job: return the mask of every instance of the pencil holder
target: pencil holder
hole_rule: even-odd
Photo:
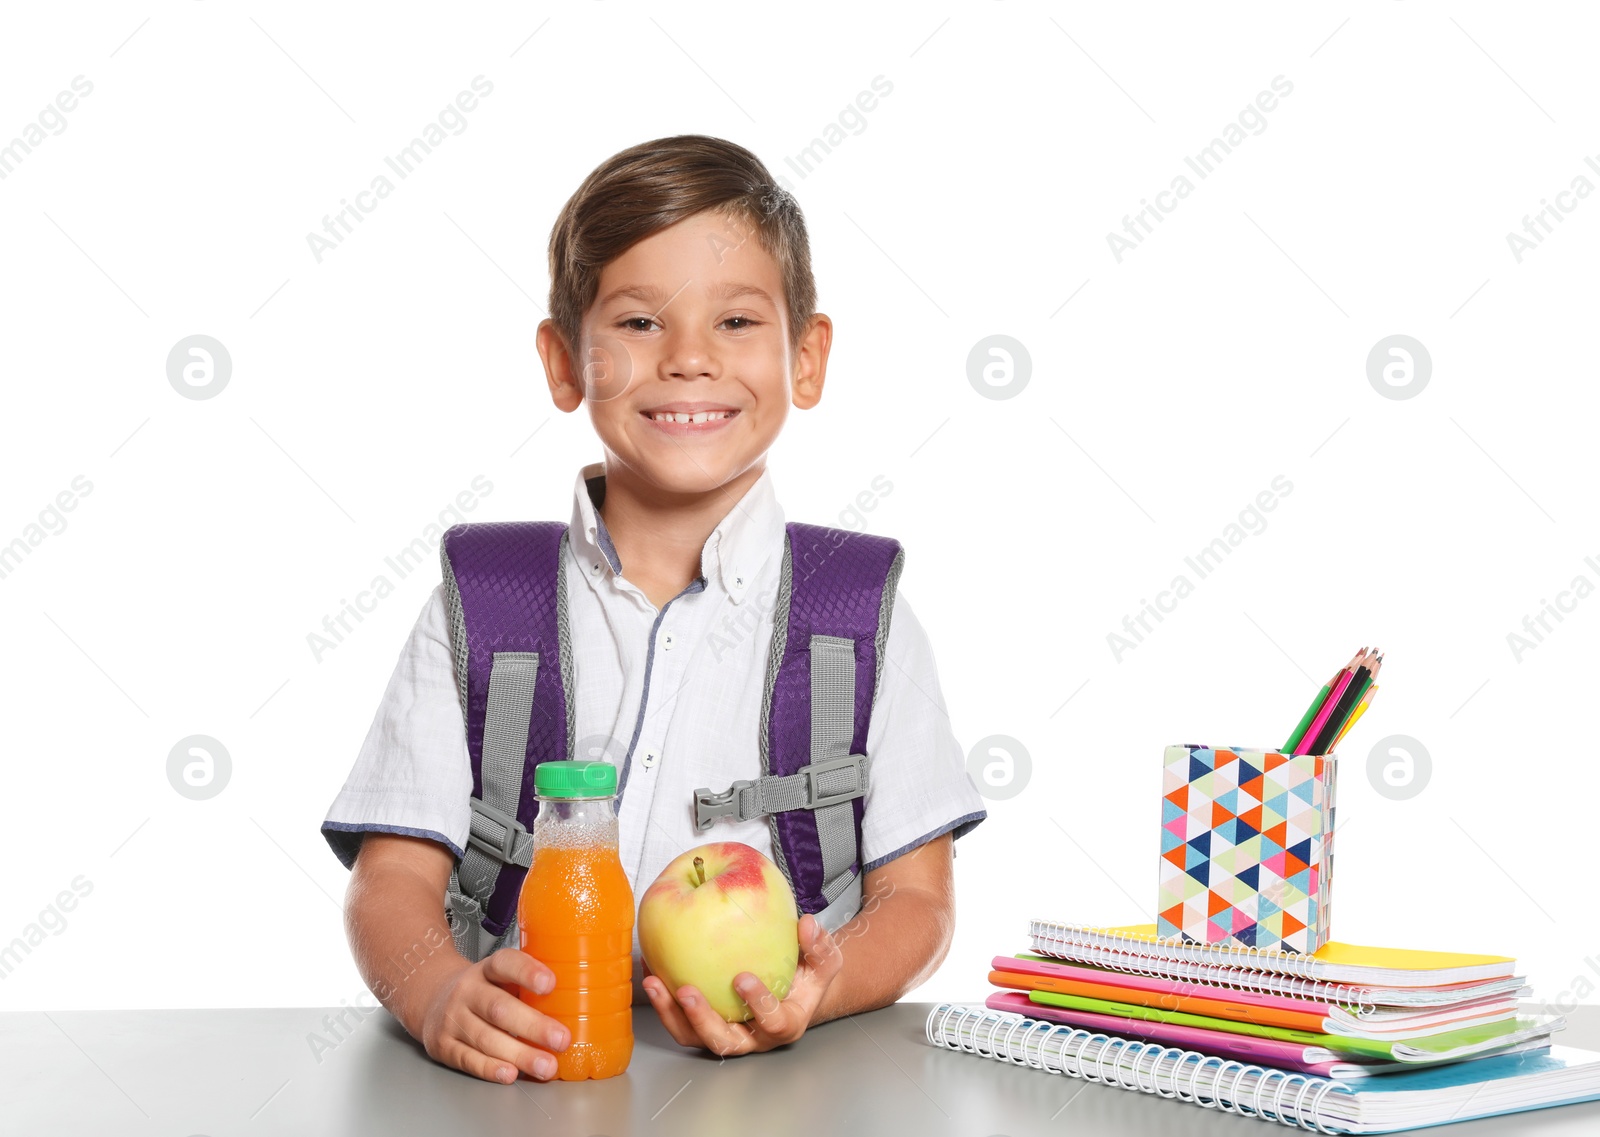
[[[1158,935],[1205,943],[1220,943],[1308,953],[1318,950],[1329,938],[1336,755],[1289,755],[1276,751],[1173,744],[1164,754]]]

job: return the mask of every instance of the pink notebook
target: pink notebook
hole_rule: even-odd
[[[989,1009],[1019,1013],[1030,1018],[1066,1024],[1118,1037],[1131,1037],[1267,1067],[1337,1078],[1363,1077],[1393,1064],[1365,1065],[1331,1057],[1331,1051],[1298,1044],[1204,1029],[1059,1008],[1033,1003],[1024,992],[1010,991],[992,993],[984,1003]],[[1309,1059],[1326,1055],[1330,1058],[1319,1061]]]
[[[1249,1006],[1265,1007],[1279,1010],[1330,1016],[1335,1009],[1333,1004],[1185,981],[1112,971],[1086,966],[1042,961],[1015,956],[997,955],[990,964],[994,969],[1029,975],[1039,975],[1107,984],[1147,992],[1199,996],[1226,1000]]]

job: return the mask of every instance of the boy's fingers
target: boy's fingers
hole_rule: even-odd
[[[683,1013],[698,1036],[701,1043],[718,1055],[725,1056],[743,1053],[749,1046],[752,1037],[749,1028],[730,1023],[708,1005],[703,995],[693,985],[686,985],[678,989],[677,999]]]
[[[833,936],[816,921],[814,916],[807,914],[801,921],[810,920],[809,937],[806,929],[801,929],[801,940],[806,960],[819,974],[822,979],[831,979],[843,965],[842,954]]]
[[[802,942],[806,943],[808,954],[817,955],[838,955],[837,943],[831,933],[811,914],[807,914],[805,918],[809,922],[807,931],[809,935],[802,935]]]
[[[488,1056],[474,1049],[459,1039],[451,1038],[443,1043],[440,1059],[446,1064],[483,1080],[505,1084],[515,1081],[517,1071],[514,1066],[499,1059]]]
[[[569,1029],[560,1021],[529,1006],[517,998],[494,986],[488,986],[482,995],[470,1004],[472,1010],[488,1024],[516,1038],[554,1052],[564,1051],[572,1039]]]
[[[749,973],[742,973],[734,979],[735,990],[751,1009],[755,1028],[770,1036],[784,1036],[788,1030],[788,1017],[781,1008],[779,998],[757,977]]]
[[[497,1065],[509,1065],[537,1080],[547,1080],[556,1074],[556,1059],[550,1052],[530,1045],[470,1013],[464,1023],[459,1019],[454,1019],[467,1046],[495,1061]]]
[[[497,984],[513,983],[533,994],[545,994],[555,988],[555,973],[546,965],[519,949],[503,948],[491,954],[484,962],[484,976]]]
[[[693,1027],[684,1016],[682,1010],[662,986],[645,983],[645,989],[664,1026],[675,1041],[680,1045],[692,1047],[702,1045]]]
[[[690,1047],[703,1047],[721,1056],[741,1055],[751,1049],[755,1035],[750,1025],[729,1023],[710,1007],[697,989],[690,985],[681,987],[675,999],[656,976],[656,983],[644,983],[647,994],[666,1028],[678,1044]]]
[[[486,1080],[504,1083],[515,1082],[518,1068],[514,1062],[509,1062],[497,1055],[487,1052],[476,1043],[483,1035],[483,1024],[471,1012],[462,1008],[455,1014],[445,1012],[446,1026],[439,1043],[441,1060],[457,1068]]]

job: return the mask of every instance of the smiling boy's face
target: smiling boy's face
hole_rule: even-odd
[[[639,242],[602,269],[596,300],[585,315],[577,357],[569,356],[548,320],[539,329],[539,343],[555,403],[568,412],[585,402],[606,453],[607,469],[658,495],[700,494],[758,476],[791,406],[809,408],[819,400],[832,327],[825,315],[815,317],[797,353],[791,347],[780,267],[745,222],[708,211],[692,216]]]

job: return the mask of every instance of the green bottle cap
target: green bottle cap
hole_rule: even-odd
[[[601,798],[615,796],[617,789],[617,773],[614,764],[601,761],[568,761],[548,760],[537,764],[535,772],[535,790],[538,797],[563,799],[584,798]]]

